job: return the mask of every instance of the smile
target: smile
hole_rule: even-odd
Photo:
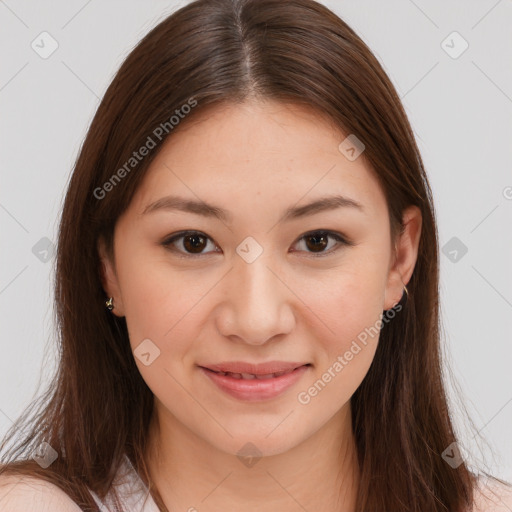
[[[224,393],[239,400],[246,401],[262,401],[276,398],[297,383],[310,368],[311,365],[307,364],[296,368],[274,373],[262,374],[240,373],[219,371],[215,371],[208,368],[199,367],[202,372],[216,387]]]

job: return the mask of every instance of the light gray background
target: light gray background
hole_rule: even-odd
[[[433,188],[441,245],[463,243],[468,253],[448,245],[446,252],[457,250],[457,254],[441,254],[441,302],[446,351],[464,401],[480,433],[489,441],[479,453],[477,438],[457,412],[457,425],[463,436],[463,453],[474,451],[494,474],[512,481],[512,380],[510,368],[512,357],[512,109],[512,1],[370,0],[348,1],[332,0],[323,2],[348,22],[377,55],[401,96],[415,132]],[[125,56],[148,30],[185,2],[108,0],[62,0],[49,2],[0,0],[1,65],[0,70],[0,128],[2,181],[0,191],[0,224],[1,228],[0,279],[1,344],[0,435],[4,432],[40,388],[55,368],[55,349],[51,291],[54,257],[44,263],[44,236],[55,243],[58,218],[67,181],[87,129],[100,99]],[[31,48],[32,41],[42,46],[40,35],[45,30],[58,42],[58,49],[45,60]],[[461,49],[462,41],[449,35],[456,30],[470,45],[457,59],[447,54]],[[32,248],[38,243],[39,252],[37,257]],[[456,397],[450,386],[450,399]]]

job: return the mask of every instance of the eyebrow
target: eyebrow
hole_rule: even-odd
[[[203,201],[197,201],[177,196],[165,196],[150,204],[143,210],[142,215],[161,210],[177,210],[181,211],[218,219],[225,222],[231,222],[234,216],[225,209],[207,203]],[[364,208],[362,204],[353,199],[340,195],[334,195],[321,198],[302,206],[288,208],[284,213],[279,222],[294,220],[303,217],[325,211],[348,207],[364,212]]]

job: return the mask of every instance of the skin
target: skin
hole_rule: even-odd
[[[126,317],[132,350],[148,337],[161,352],[147,367],[135,356],[140,373],[156,397],[147,456],[151,474],[169,510],[227,511],[298,510],[332,511],[336,506],[345,511],[354,510],[358,477],[351,423],[350,398],[361,383],[375,355],[377,335],[307,404],[298,403],[297,393],[308,390],[366,328],[377,325],[383,311],[391,308],[399,301],[415,267],[421,230],[421,212],[414,205],[404,212],[405,231],[393,246],[385,197],[364,156],[350,162],[337,148],[345,136],[317,113],[302,106],[254,100],[239,105],[215,107],[171,136],[159,153],[115,229],[113,262],[108,258],[101,241],[98,248],[104,265],[103,279],[105,291],[114,298],[114,314]],[[278,360],[312,363],[299,382],[278,397],[262,402],[244,402],[226,395],[210,382],[196,365],[237,360],[259,362]],[[175,210],[159,210],[143,215],[145,207],[169,193],[227,208],[234,218],[229,222]],[[343,194],[363,204],[364,212],[348,207],[325,211],[290,221],[278,222],[285,209],[332,194]],[[174,242],[175,253],[161,244],[174,233],[191,229],[207,236],[201,255],[192,253],[183,238]],[[331,238],[324,249],[302,237],[314,230],[331,230],[354,242],[353,246],[344,245]],[[251,264],[239,256],[235,249],[250,235],[264,250]],[[250,441],[263,456],[251,468],[242,463],[236,453]]]

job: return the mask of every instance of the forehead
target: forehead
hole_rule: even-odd
[[[363,157],[350,161],[338,148],[346,136],[322,115],[307,107],[273,102],[252,101],[242,104],[217,106],[204,111],[169,137],[148,170],[133,200],[135,209],[140,214],[148,204],[167,194],[179,194],[194,199],[204,199],[219,204],[232,204],[238,199],[268,207],[308,201],[327,194],[342,194],[364,204],[366,213],[372,215],[380,215],[388,209],[379,182]]]

